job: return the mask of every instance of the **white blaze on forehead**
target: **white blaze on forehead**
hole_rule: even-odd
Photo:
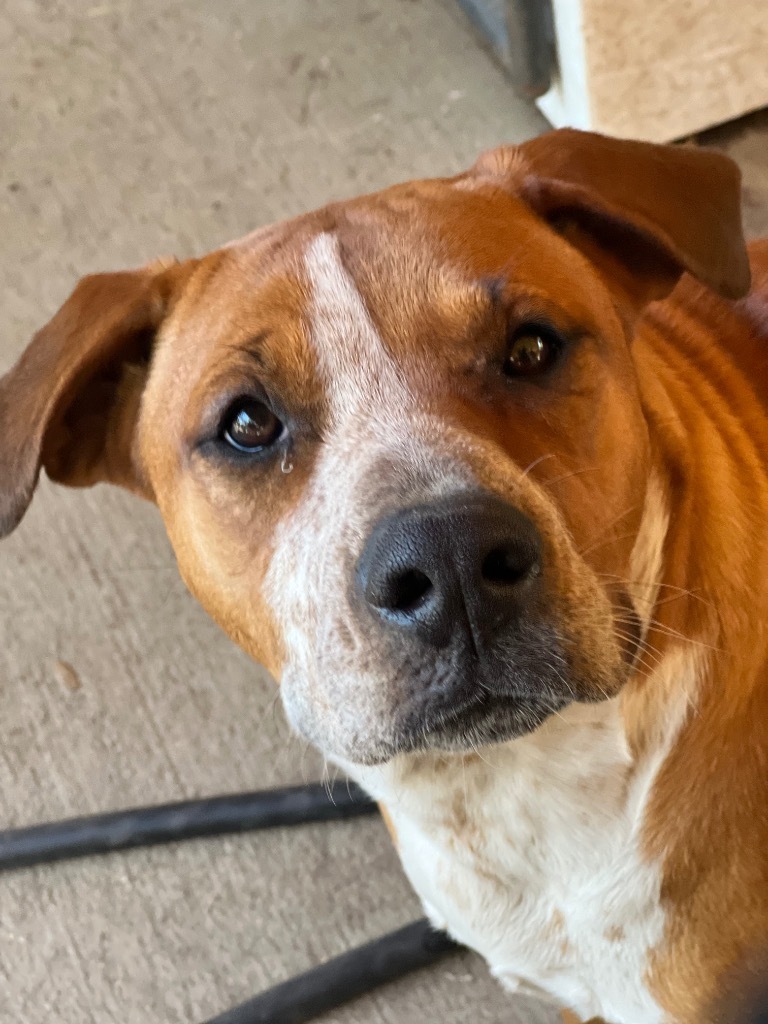
[[[373,323],[354,281],[341,262],[337,238],[326,232],[313,239],[304,256],[305,268],[311,289],[310,316],[310,340],[318,362],[319,371],[331,400],[331,414],[336,419],[363,406],[374,413],[379,403],[390,404],[407,399],[407,388]]]

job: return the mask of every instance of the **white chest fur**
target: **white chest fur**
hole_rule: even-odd
[[[380,768],[352,770],[361,783],[386,806],[395,827],[404,868],[433,922],[484,956],[493,972],[509,990],[532,990],[550,996],[585,1019],[599,1015],[612,1024],[658,1024],[663,1015],[644,984],[648,954],[662,939],[665,918],[660,904],[660,866],[645,860],[640,849],[644,806],[664,751],[639,764],[632,762],[623,737],[617,700],[589,706],[574,705],[527,737],[472,755],[408,757]]]

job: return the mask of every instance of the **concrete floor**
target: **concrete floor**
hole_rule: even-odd
[[[339,3],[188,0],[70,3],[63,0],[11,0],[0,16],[0,208],[4,327],[0,347],[0,368],[6,368],[85,272],[135,265],[158,254],[202,252],[259,224],[403,178],[457,170],[489,144],[527,138],[545,126],[534,110],[516,99],[451,0],[343,0]],[[0,549],[0,824],[10,826],[114,807],[312,779],[321,771],[314,755],[288,737],[272,685],[203,615],[181,585],[158,517],[150,507],[105,487],[79,494],[43,484],[26,521]],[[379,820],[205,842],[0,875],[0,1021],[69,1024],[193,1024],[289,975],[419,915]],[[548,1021],[545,1011],[504,998],[477,959],[468,954],[324,1018],[327,1024],[399,1024]],[[759,118],[714,140],[742,157],[750,183],[750,225],[768,231],[767,124]],[[77,689],[55,668],[58,659],[74,666]]]

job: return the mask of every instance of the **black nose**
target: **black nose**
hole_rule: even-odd
[[[535,594],[541,566],[541,538],[533,522],[522,512],[491,495],[459,495],[398,512],[379,522],[371,534],[357,566],[357,586],[372,611],[393,628],[411,632],[435,647],[446,646],[458,628],[469,628],[476,646],[488,644],[509,621],[518,619]]]

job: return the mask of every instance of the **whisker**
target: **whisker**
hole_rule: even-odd
[[[664,652],[648,641],[647,636],[644,636],[637,640],[636,633],[617,628],[613,631],[618,635],[628,640],[634,640],[643,646],[645,650],[662,658]],[[616,627],[627,627],[631,628],[636,624],[627,620],[616,619],[615,622]]]
[[[724,653],[723,648],[708,643],[704,641],[692,638],[685,635],[679,631],[667,626],[664,624],[652,619],[649,624],[649,631],[657,631],[671,638],[702,647],[717,653]]]
[[[521,479],[524,478],[537,466],[548,459],[555,457],[555,453],[550,453],[538,457],[531,462],[521,475]]]
[[[639,647],[635,653],[633,662],[633,666],[640,665],[648,671],[653,672],[657,670],[663,663],[663,657],[656,656],[640,647]]]
[[[706,606],[716,610],[715,605],[693,590],[666,583],[631,579],[605,572],[601,572],[596,574],[603,578],[612,579],[622,583],[628,586],[644,586],[650,589],[656,587],[675,591],[681,596],[689,596],[701,602]]]
[[[498,771],[498,766],[495,765],[482,755],[479,744],[475,742],[469,742],[473,753],[485,764],[494,771]]]
[[[543,481],[542,482],[544,486],[548,487],[581,474],[596,470],[597,466],[589,466],[591,467],[586,467],[566,473],[554,478]]]
[[[618,543],[624,540],[630,539],[635,535],[632,533],[628,533],[620,536],[612,536],[604,537],[583,549],[579,551],[579,555],[583,557],[587,554],[601,547],[611,543]]]

